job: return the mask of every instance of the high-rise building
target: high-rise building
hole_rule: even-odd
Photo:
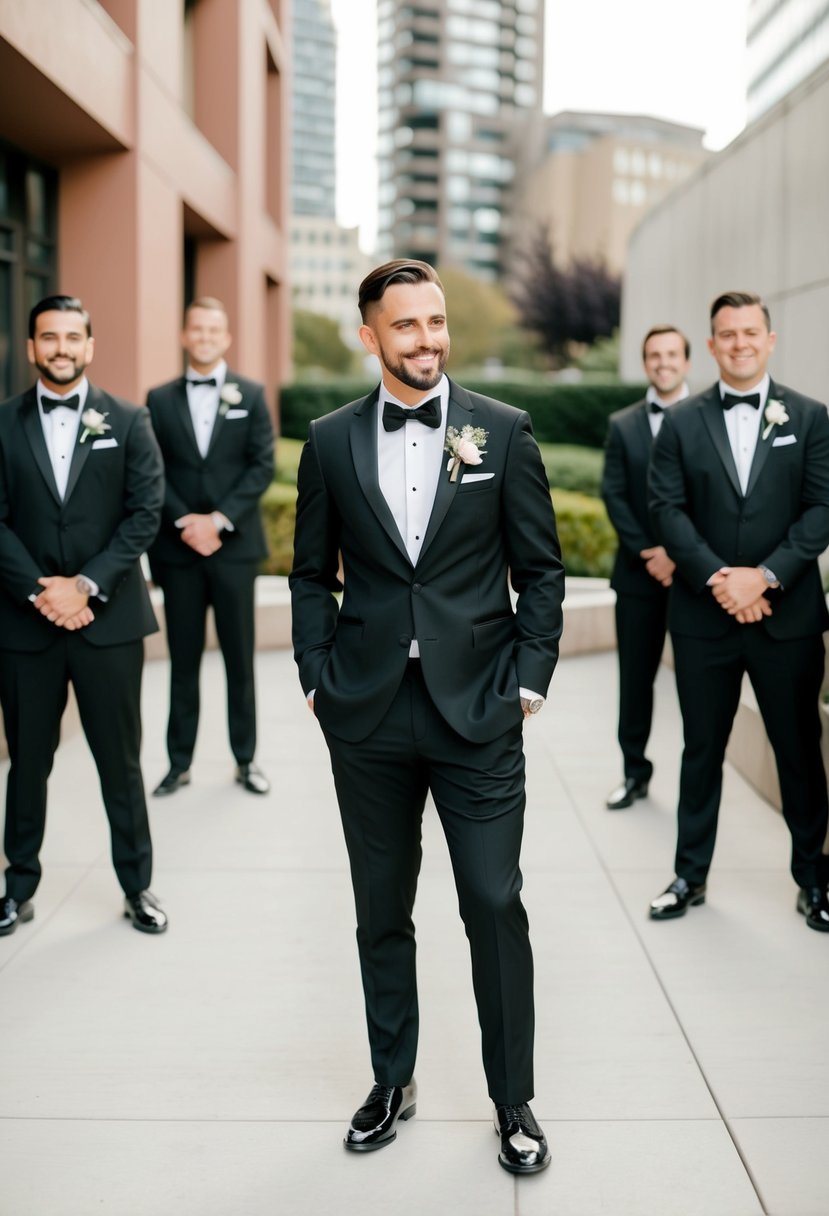
[[[292,89],[292,168],[291,207],[293,215],[335,217],[336,35],[329,0],[293,0],[292,12],[293,64]]]
[[[455,264],[483,278],[496,278],[509,237],[509,204],[514,184],[518,134],[531,114],[540,114],[542,97],[544,1],[538,0],[378,0],[379,187],[379,243],[381,255],[419,258],[440,265]]]
[[[753,121],[788,93],[801,81],[829,58],[829,4],[824,0],[750,0],[747,31],[748,83],[747,109],[749,122]]]

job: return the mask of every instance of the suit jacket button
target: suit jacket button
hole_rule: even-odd
[[[422,589],[422,585],[418,583],[414,583],[412,586],[412,590],[413,594],[419,594]]]
[[[403,647],[409,647],[411,643],[411,637],[406,635],[402,635],[399,639],[399,644]]]

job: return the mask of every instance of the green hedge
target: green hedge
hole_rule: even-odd
[[[542,385],[493,380],[489,381],[464,381],[464,387],[527,410],[532,418],[535,435],[539,443],[571,444],[599,448],[604,446],[608,415],[644,396],[645,386],[640,384],[560,384]],[[285,385],[280,392],[281,433],[286,436],[305,439],[310,421],[370,391],[374,384],[363,382],[332,381],[323,383]]]
[[[609,577],[616,548],[616,537],[601,500],[555,487],[552,493],[565,567],[570,575]],[[291,569],[295,518],[296,490],[292,485],[273,483],[262,500],[270,557],[262,566],[262,573],[286,576]]]

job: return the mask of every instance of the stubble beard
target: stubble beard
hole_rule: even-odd
[[[396,379],[410,388],[417,390],[428,390],[435,387],[440,381],[443,376],[448,357],[448,350],[437,350],[438,361],[436,369],[432,372],[417,373],[409,370],[408,366],[401,360],[398,364],[390,364],[383,356],[383,363]]]
[[[71,367],[62,372],[52,368],[49,364],[35,361],[35,366],[45,380],[57,385],[71,384],[82,376],[86,365],[82,362],[72,361]]]

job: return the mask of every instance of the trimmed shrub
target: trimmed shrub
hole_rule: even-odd
[[[262,498],[262,508],[266,537],[270,554],[260,566],[260,573],[271,575],[289,575],[293,560],[293,539],[296,516],[296,505],[297,491],[295,485],[273,482]]]
[[[507,381],[464,381],[464,387],[527,410],[532,419],[536,439],[541,442],[600,448],[604,446],[609,414],[643,397],[646,386],[639,384],[531,384]],[[295,384],[283,387],[280,393],[281,432],[286,436],[305,439],[310,421],[370,392],[374,383],[332,381],[321,384]]]
[[[572,445],[556,445],[541,443],[540,448],[548,479],[551,486],[578,492],[595,497],[599,497],[604,458],[602,450]]]

